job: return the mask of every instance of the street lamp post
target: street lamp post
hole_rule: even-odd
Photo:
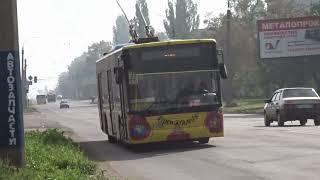
[[[26,86],[27,87],[26,73],[27,65],[27,58],[26,60],[24,53],[25,55],[24,50],[24,45],[22,48],[22,59],[21,57],[22,69],[21,67],[22,71],[22,102],[24,106],[24,107],[28,107],[28,102]]]

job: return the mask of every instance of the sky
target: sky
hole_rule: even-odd
[[[19,35],[20,49],[24,46],[25,52],[25,57],[27,60],[27,75],[38,76],[39,82],[31,86],[30,91],[30,96],[33,97],[40,91],[46,87],[50,90],[55,88],[59,74],[65,71],[73,59],[79,56],[86,51],[88,46],[95,42],[103,40],[108,41],[112,41],[112,30],[117,16],[122,14],[121,11],[114,0],[17,0],[18,6]],[[151,24],[158,32],[164,32],[163,23],[165,16],[165,10],[167,6],[167,0],[147,0],[150,16]],[[215,15],[226,11],[227,0],[194,0],[198,5],[198,11],[202,22],[208,13]],[[135,12],[134,5],[137,0],[119,0],[129,18],[133,18]],[[199,26],[202,28],[203,24]]]

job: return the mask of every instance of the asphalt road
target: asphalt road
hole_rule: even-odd
[[[74,132],[73,138],[80,143],[89,157],[98,162],[103,167],[107,168],[111,167],[118,174],[124,178],[140,180],[142,179],[163,180],[167,179],[174,180],[249,180],[265,179],[298,180],[320,180],[320,128],[313,126],[311,119],[305,127],[298,126],[298,122],[295,123],[287,122],[285,127],[277,127],[276,122],[270,127],[263,127],[263,118],[258,115],[225,115],[225,138],[214,138],[206,145],[200,145],[193,143],[158,145],[144,147],[137,151],[131,151],[119,145],[112,145],[107,142],[107,138],[100,130],[97,106],[88,105],[88,102],[71,102],[71,109],[64,109],[60,110],[58,104],[51,104],[36,106],[40,113],[37,117],[47,124],[57,124]],[[25,118],[26,124],[30,121],[31,117]]]

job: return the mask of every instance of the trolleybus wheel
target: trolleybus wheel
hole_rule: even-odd
[[[108,135],[108,142],[112,144],[113,144],[117,142],[116,138],[110,135]]]
[[[318,118],[314,119],[314,122],[315,126],[320,126],[320,117],[316,117]]]
[[[284,121],[283,118],[280,114],[280,112],[278,112],[277,115],[278,126],[281,127],[285,126],[284,125]]]
[[[207,144],[209,142],[209,138],[203,138],[199,140],[199,143],[202,144]]]
[[[137,146],[138,145],[133,144],[125,143],[123,144],[125,148],[131,151],[132,151],[136,150]]]
[[[264,113],[264,122],[265,126],[269,127],[271,123],[271,122],[266,113],[265,111]]]
[[[300,125],[303,126],[305,126],[307,122],[307,119],[301,119],[300,121]]]

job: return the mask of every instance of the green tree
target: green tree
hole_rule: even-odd
[[[259,80],[259,73],[252,77],[251,75],[258,71],[257,54],[256,23],[257,19],[265,16],[266,11],[264,1],[260,0],[236,0],[232,2],[231,32],[230,36],[231,41],[229,54],[229,58],[225,60],[228,69],[229,75],[228,83],[231,84],[231,88],[226,88],[230,86],[225,86],[225,94],[232,94],[227,97],[228,103],[232,102],[232,96],[236,98],[246,93],[252,97],[254,93],[248,93],[253,89],[247,84],[256,84]],[[203,33],[206,39],[214,37],[217,40],[219,48],[226,50],[226,42],[227,36],[226,32],[227,20],[226,14],[221,14],[218,16],[207,16],[204,22],[207,26],[207,33]],[[257,90],[255,94],[259,96],[261,91]]]
[[[295,0],[265,0],[267,7],[267,12],[266,17],[269,18],[287,18],[304,16],[307,14],[310,9],[306,8],[309,7],[304,5],[304,4],[297,3],[299,2]]]
[[[320,2],[313,4],[311,8],[311,14],[316,16],[320,16]]]
[[[259,96],[269,96],[271,92],[278,88],[284,87],[301,86],[311,86],[320,88],[320,74],[315,68],[320,66],[317,61],[313,61],[318,57],[300,57],[264,60],[258,58],[259,47],[257,37],[257,30],[256,23],[258,19],[283,18],[305,16],[309,11],[305,8],[301,8],[300,4],[292,0],[268,0],[264,1],[260,0],[233,0],[232,5],[231,36],[231,59],[225,60],[230,62],[228,67],[229,71],[229,77],[232,81],[232,89],[238,89],[234,93],[236,97],[241,97],[248,96],[252,97]],[[226,38],[226,14],[222,14],[218,16],[208,16],[204,22],[207,26],[207,37],[216,37],[220,47],[225,47]]]
[[[136,3],[136,7],[135,5],[136,10],[135,15],[136,19],[135,20],[135,24],[136,30],[140,38],[141,37],[146,37],[145,28],[146,25],[150,25],[150,23],[148,7],[146,0],[137,0]],[[141,12],[144,17],[146,22],[146,24],[144,23],[143,18],[141,15]]]
[[[67,72],[60,74],[58,82],[57,91],[64,96],[71,98],[80,99],[86,99],[97,95],[96,74],[96,66],[95,64],[96,60],[100,59],[104,53],[109,51],[111,48],[111,42],[100,41],[99,43],[95,43],[89,46],[87,52],[85,52],[80,56],[74,59],[69,66]]]
[[[197,4],[195,3],[191,0],[176,0],[175,5],[173,0],[169,0],[168,3],[168,7],[166,10],[166,19],[163,21],[166,32],[169,38],[173,38],[171,39],[178,38],[183,39],[192,37],[192,33],[193,31],[198,29],[200,20],[199,14],[198,16],[197,11]]]
[[[121,44],[126,43],[130,41],[129,34],[129,27],[128,23],[126,19],[123,15],[117,17],[115,26],[113,26],[113,43],[116,44]]]
[[[59,94],[65,95],[63,96],[66,98],[72,98],[72,90],[69,88],[71,87],[70,85],[71,81],[70,83],[70,77],[68,73],[69,72],[64,72],[60,74],[58,80],[58,85],[55,91]]]
[[[309,61],[308,66],[307,68],[309,73],[311,72],[311,74],[310,74],[313,84],[317,89],[320,94],[320,73],[318,69],[319,66],[320,68],[320,63],[318,59],[319,59],[320,56],[313,56],[308,58]],[[317,16],[320,16],[320,2],[312,4],[311,11],[310,9],[311,15]]]

